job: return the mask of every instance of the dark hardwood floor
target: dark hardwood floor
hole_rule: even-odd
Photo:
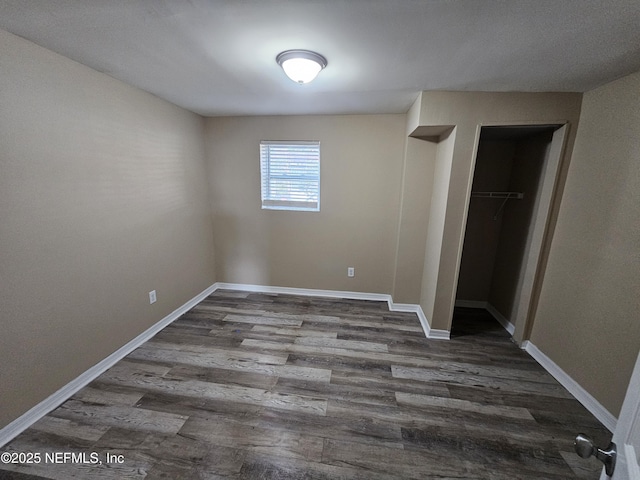
[[[119,479],[493,479],[599,479],[600,466],[573,453],[572,440],[579,431],[606,445],[612,435],[532,358],[516,346],[501,326],[484,311],[457,309],[451,341],[425,339],[416,314],[389,312],[386,303],[378,302],[225,291],[217,291],[0,450],[4,452],[28,452],[40,455],[40,463],[24,464],[0,463],[0,479],[82,478]]]

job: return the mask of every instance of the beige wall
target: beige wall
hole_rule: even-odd
[[[408,137],[405,144],[402,190],[402,197],[398,230],[398,237],[396,257],[396,266],[393,290],[393,300],[397,303],[418,304],[421,296],[421,286],[431,199],[431,187],[435,170],[437,142]]]
[[[577,125],[580,111],[581,95],[572,93],[502,93],[480,92],[442,92],[423,92],[419,98],[421,108],[416,129],[427,126],[455,125],[455,140],[446,187],[434,182],[434,196],[436,189],[446,188],[447,200],[441,204],[434,203],[435,195],[431,201],[431,211],[427,241],[427,257],[437,254],[437,260],[426,258],[424,263],[433,262],[424,273],[422,307],[433,329],[450,330],[457,283],[457,278],[462,249],[468,197],[472,182],[474,160],[480,125],[526,124],[541,123]],[[571,130],[567,143],[567,154],[571,151],[575,130]]]
[[[429,189],[431,193],[429,220],[426,240],[420,300],[419,304],[426,316],[428,321],[432,321],[437,300],[437,286],[440,263],[439,261],[443,246],[442,242],[446,216],[447,197],[450,180],[454,148],[458,129],[454,129],[443,136],[437,145],[434,171],[432,184],[425,183],[425,189]],[[436,328],[431,322],[431,328]]]
[[[212,284],[214,280],[212,238],[204,163],[203,120],[199,117],[10,34],[0,31],[0,244],[0,366],[0,426],[4,426]],[[149,306],[148,291],[157,289],[158,302]]]
[[[380,293],[392,293],[395,264],[404,141],[405,115],[362,115],[358,116],[323,116],[241,117],[209,118],[206,125],[206,135],[215,236],[216,266],[218,281],[278,286]],[[262,210],[260,204],[259,140],[319,140],[321,144],[321,212],[302,212]],[[355,267],[355,277],[347,278],[348,266]]]
[[[0,425],[5,425],[213,283],[218,281],[393,294],[395,302],[420,303],[433,328],[449,330],[479,126],[483,125],[569,122],[567,153],[571,155],[582,95],[460,92],[423,92],[407,115],[202,118],[0,30],[0,317],[3,330],[0,339]],[[531,340],[616,415],[640,344],[638,321],[639,302],[638,151],[640,73],[585,94],[581,124],[541,292]],[[322,141],[321,211],[317,213],[260,210],[258,143],[262,139]],[[407,138],[412,131],[427,136],[442,136],[438,142]],[[159,302],[149,306],[147,293],[155,288]],[[356,268],[355,279],[346,276],[348,265]]]
[[[569,374],[613,414],[618,415],[640,344],[640,153],[640,72],[585,94],[579,128],[542,288],[531,339],[533,343]]]

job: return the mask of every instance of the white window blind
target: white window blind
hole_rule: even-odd
[[[261,183],[262,209],[320,211],[320,144],[316,141],[260,141]]]

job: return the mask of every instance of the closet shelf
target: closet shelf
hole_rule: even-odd
[[[500,192],[491,191],[487,192],[472,192],[471,195],[473,197],[486,198],[509,199],[522,199],[525,195],[521,192]]]

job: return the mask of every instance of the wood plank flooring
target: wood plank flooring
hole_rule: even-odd
[[[389,312],[386,303],[219,290],[172,324],[0,450],[4,452],[39,452],[42,461],[31,464],[0,463],[0,479],[32,480],[81,478],[118,479],[509,479],[599,479],[600,464],[583,460],[573,453],[572,439],[580,432],[590,435],[600,444],[608,444],[611,434],[534,360],[510,341],[508,334],[485,311],[457,309],[451,341],[425,339],[416,314]],[[52,456],[56,452],[86,453],[87,461]],[[92,453],[103,463],[92,462]]]

